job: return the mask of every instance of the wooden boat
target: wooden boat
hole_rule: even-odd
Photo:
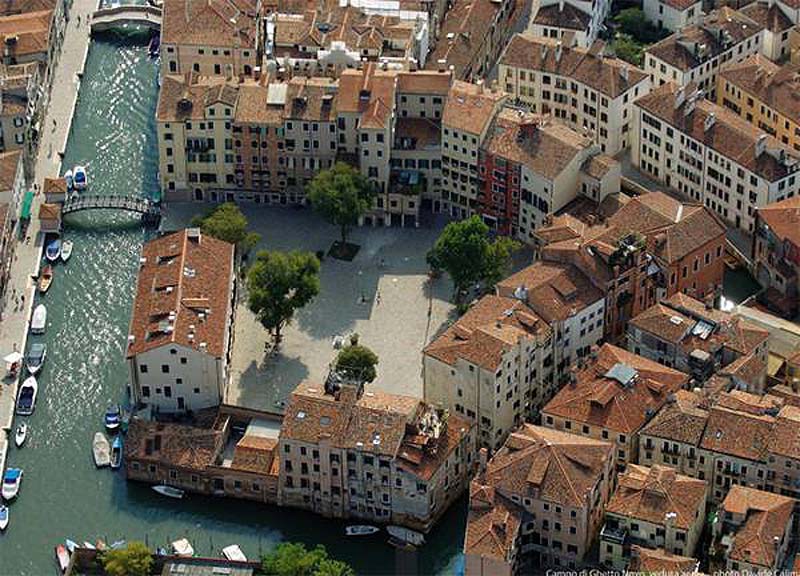
[[[240,548],[237,544],[232,544],[222,549],[222,554],[227,560],[237,562],[247,562],[247,558]]]
[[[23,475],[23,470],[18,468],[7,468],[3,476],[2,492],[1,492],[3,500],[7,501],[13,499],[18,495]]]
[[[9,512],[8,507],[4,505],[0,505],[0,531],[4,531],[7,527],[9,523]]]
[[[49,243],[46,248],[45,252],[45,256],[48,261],[53,262],[57,261],[60,257],[61,253],[61,240],[57,239]]]
[[[123,453],[122,448],[122,440],[120,436],[116,436],[112,444],[111,451],[111,456],[110,465],[112,469],[119,469],[121,466]]]
[[[158,485],[151,487],[154,491],[162,495],[172,498],[178,499],[182,499],[185,493],[183,490],[171,486],[165,485]]]
[[[48,264],[42,270],[38,280],[38,289],[40,293],[46,293],[50,287],[52,283],[54,275],[53,267]]]
[[[94,460],[97,467],[104,467],[110,465],[110,445],[108,440],[102,432],[97,432],[94,436],[92,447],[93,451]]]
[[[25,361],[28,372],[32,375],[37,374],[43,366],[46,356],[47,349],[46,344],[37,342],[32,344]]]
[[[420,533],[401,526],[392,525],[387,527],[387,531],[391,537],[401,542],[409,544],[413,546],[422,546],[425,542],[424,535]]]
[[[21,448],[25,442],[27,437],[27,432],[28,428],[26,423],[21,423],[17,428],[15,434],[15,444],[17,448]]]
[[[28,416],[34,413],[38,390],[38,383],[34,376],[29,376],[23,383],[19,391],[16,406],[16,414],[23,416]]]
[[[47,310],[45,304],[39,304],[34,310],[30,327],[31,334],[45,334],[47,317]]]
[[[74,245],[72,241],[68,240],[64,240],[62,244],[61,253],[61,259],[65,264],[69,260],[72,254],[73,249]]]
[[[55,547],[55,551],[56,559],[61,573],[65,573],[69,565],[69,554],[66,548],[63,544],[60,544]]]
[[[362,536],[374,534],[380,531],[379,527],[368,525],[354,525],[352,526],[346,526],[345,532],[347,536]]]

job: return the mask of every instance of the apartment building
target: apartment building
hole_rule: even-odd
[[[690,26],[699,25],[703,16],[701,0],[644,0],[642,8],[646,19],[659,29],[664,29],[676,32]]]
[[[466,576],[488,576],[542,573],[547,568],[574,569],[581,566],[594,541],[603,518],[603,511],[615,483],[614,448],[610,443],[528,424],[512,434],[471,485],[464,549]]]
[[[719,550],[723,555],[725,562],[724,568],[735,573],[750,574],[776,574],[782,570],[787,559],[789,544],[793,531],[794,508],[797,503],[795,499],[743,486],[733,486],[717,514],[717,520],[713,529],[714,542],[712,546],[712,552]]]
[[[740,12],[727,7],[721,7],[704,16],[698,24],[683,28],[646,49],[644,59],[644,70],[650,77],[654,87],[671,82],[683,87],[691,83],[707,93],[713,95],[717,82],[716,75],[724,64],[740,62],[762,50],[763,28],[754,21]]]
[[[53,9],[41,10],[0,16],[0,44],[3,48],[2,57],[2,65],[10,66],[35,62],[46,62],[48,54],[48,46],[50,35],[50,28],[53,17]]]
[[[556,374],[555,385],[560,384],[572,363],[589,355],[591,349],[599,344],[603,337],[603,321],[605,314],[605,299],[603,293],[593,285],[590,279],[573,265],[538,261],[498,283],[496,289],[499,296],[518,298],[523,301],[551,327],[553,340],[553,358]]]
[[[497,114],[478,156],[479,169],[477,209],[485,222],[494,230],[526,241],[533,238],[535,229],[545,222],[546,217],[565,206],[580,194],[590,197],[619,192],[620,172],[618,163],[610,157],[602,154],[590,138],[581,135],[559,122],[524,111],[505,108]]]
[[[458,81],[454,81],[443,112],[441,145],[442,149],[442,199],[443,209],[455,218],[466,218],[477,212],[477,199],[479,191],[478,171],[479,165],[479,151],[485,140],[494,119],[507,99],[506,94],[493,88],[486,88],[481,81],[475,84]]]
[[[565,44],[588,48],[597,38],[600,31],[605,30],[605,20],[610,10],[611,2],[604,0],[597,2],[591,2],[584,0],[542,0],[533,4],[528,30],[533,36],[563,41]]]
[[[515,102],[525,106],[535,113],[551,114],[575,130],[592,137],[602,152],[612,156],[630,145],[630,134],[633,127],[633,101],[650,90],[650,79],[642,70],[606,53],[605,44],[598,40],[588,48],[570,47],[561,42],[528,35],[517,34],[511,40],[500,59],[498,76],[500,85]]]
[[[230,78],[253,74],[256,68],[260,66],[260,56],[257,39],[256,1],[252,0],[229,0],[225,3],[214,0],[164,0],[162,6],[161,47],[161,69],[162,77],[168,74],[183,74],[193,72],[206,76],[216,75]]]
[[[541,260],[575,264],[606,296],[604,328],[606,340],[621,340],[629,320],[661,299],[681,291],[703,297],[716,294],[722,285],[725,227],[709,209],[696,205],[682,203],[658,191],[631,198],[621,194],[611,195],[599,206],[584,215],[570,207],[569,211],[581,216],[582,220],[568,214],[553,217],[547,225],[536,230],[534,239]]]
[[[796,196],[759,208],[756,213],[755,233],[753,237],[753,257],[756,268],[756,275],[761,285],[767,288],[765,295],[766,301],[786,318],[792,318],[797,314],[800,295],[798,291],[798,276],[800,276],[800,196]]]
[[[188,412],[219,405],[227,389],[228,371],[233,334],[232,326],[234,287],[234,246],[201,233],[199,229],[189,228],[154,239],[143,246],[126,350],[129,373],[129,392],[133,405],[149,405],[159,412]]]
[[[454,0],[441,23],[426,64],[428,68],[435,69],[445,67],[453,71],[454,79],[472,82],[487,78],[494,67],[514,28],[522,10],[513,0]]]
[[[7,92],[0,90],[0,152],[18,150],[24,147],[27,128],[28,124],[27,117],[27,99],[19,97]]]
[[[496,451],[500,448],[511,431],[530,418],[547,401],[554,391],[552,339],[552,329],[525,302],[515,298],[489,295],[482,298],[440,336],[423,349],[423,387],[425,401],[476,422],[479,430],[478,437],[480,445]]]
[[[638,432],[668,400],[669,396],[688,385],[687,375],[606,343],[571,374],[568,382],[542,410],[542,421],[545,426],[611,442],[615,447],[615,459],[619,469],[624,469],[626,464],[635,462],[638,456]]]
[[[798,158],[777,140],[739,117],[733,112],[708,100],[692,85],[683,88],[672,83],[655,89],[635,102],[635,127],[631,158],[633,163],[649,175],[696,202],[701,202],[729,224],[753,233],[756,209],[795,194],[800,186],[797,176]]]
[[[714,309],[709,298],[705,304],[682,293],[677,293],[632,318],[627,331],[627,348],[637,354],[679,370],[692,376],[697,384],[705,382],[718,372],[727,372],[738,379],[745,375],[738,368],[749,368],[743,372],[755,371],[735,387],[757,394],[762,394],[765,387],[769,332],[733,314]],[[754,366],[741,361],[752,358]]]
[[[695,558],[676,555],[663,549],[653,549],[632,544],[631,549],[630,562],[624,576],[635,576],[639,574],[680,574],[686,576],[699,576],[703,574],[699,569],[699,560]]]
[[[674,469],[661,466],[649,467],[631,464],[619,475],[617,488],[606,506],[605,521],[600,536],[600,563],[606,568],[621,571],[627,568],[631,560],[631,546],[659,549],[680,557],[694,555],[705,524],[706,500],[708,486],[705,481],[678,474]]]
[[[727,66],[721,70],[719,76],[716,102],[766,133],[772,136],[788,149],[800,152],[800,104],[797,100],[796,95],[799,85],[797,78],[800,68],[800,64],[789,63],[779,66],[761,55],[754,55],[738,64]]]
[[[364,519],[370,522],[399,524],[427,532],[448,507],[465,489],[473,470],[475,450],[475,426],[460,415],[435,409],[417,398],[364,390],[363,386],[348,384],[319,386],[306,383],[298,386],[292,393],[281,428],[278,453],[281,460],[278,495],[278,505],[298,507],[331,517]]]
[[[739,12],[751,19],[763,28],[761,54],[773,61],[777,62],[788,58],[791,50],[791,31],[799,21],[798,16],[798,7],[778,0],[757,0],[739,8]]]

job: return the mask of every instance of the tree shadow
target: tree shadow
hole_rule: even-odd
[[[248,366],[238,377],[239,382],[237,386],[239,394],[236,404],[244,407],[272,412],[278,411],[283,412],[291,392],[299,384],[308,379],[309,371],[307,367],[300,358],[285,356],[279,346],[277,350],[266,352],[259,362],[253,361]]]

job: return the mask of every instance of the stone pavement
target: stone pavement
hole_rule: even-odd
[[[35,167],[35,181],[41,191],[44,177],[55,177],[59,175],[61,162],[59,154],[65,148],[78,95],[79,77],[83,70],[90,42],[90,25],[91,15],[97,7],[97,0],[73,0],[58,63],[54,70],[49,105],[43,117],[40,141]],[[14,350],[24,351],[27,335],[27,328],[35,292],[35,282],[41,259],[43,237],[39,232],[38,211],[44,199],[42,194],[37,194],[34,199],[31,219],[24,238],[17,242],[10,272],[9,286],[0,326],[0,359]],[[1,381],[0,386],[0,469],[3,469],[13,423],[13,413],[17,387],[17,382]],[[24,304],[16,305],[13,294],[24,297]]]

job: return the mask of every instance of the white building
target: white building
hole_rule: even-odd
[[[697,202],[701,202],[733,226],[752,233],[754,225],[755,209],[796,194],[800,188],[797,172],[799,159],[773,137],[764,133],[729,110],[703,98],[693,85],[683,88],[673,84],[665,84],[635,102],[636,128],[631,158],[634,164],[646,173]]]
[[[685,27],[695,25],[700,23],[702,16],[702,0],[643,0],[643,11],[647,19],[655,26],[660,29],[666,29],[672,31],[678,31]]]
[[[607,0],[600,0],[596,2],[585,0],[541,0],[534,3],[531,15],[529,30],[533,36],[562,40],[567,44],[587,48],[598,38],[598,34],[604,27],[604,22],[610,10],[611,2]]]
[[[232,341],[232,327],[234,284],[234,246],[201,233],[198,229],[186,229],[149,241],[143,248],[126,352],[130,378],[129,391],[133,403],[151,405],[158,411],[169,412],[194,411],[219,405],[227,387],[229,358]]]

